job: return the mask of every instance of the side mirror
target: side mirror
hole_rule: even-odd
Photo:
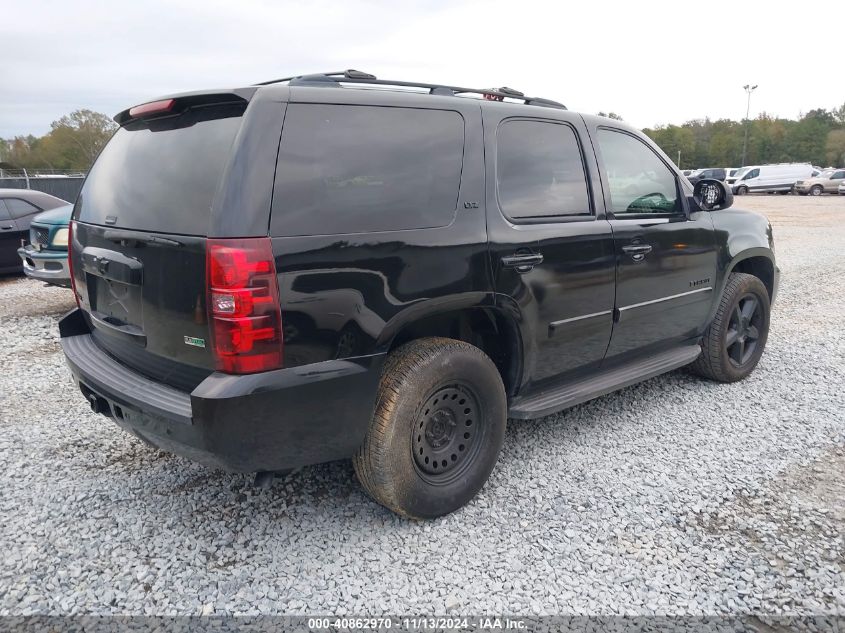
[[[710,178],[706,178],[698,181],[694,186],[693,193],[693,198],[700,209],[707,211],[726,209],[733,205],[733,194],[729,187],[722,181]]]

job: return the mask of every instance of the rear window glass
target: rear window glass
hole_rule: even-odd
[[[464,121],[458,113],[451,111],[365,106],[306,104],[291,104],[286,113],[276,175],[271,226],[272,234],[285,236],[358,233],[449,226],[455,215],[460,183],[464,142]]]
[[[505,122],[498,131],[497,158],[497,179],[499,203],[505,214],[512,218],[535,218],[590,214],[590,207],[585,173],[581,152],[574,130],[566,124],[532,121],[517,120]]]
[[[6,201],[6,205],[13,218],[17,219],[35,213],[39,213],[41,209],[30,203],[20,199],[14,198],[8,198]]]
[[[211,205],[230,155],[231,147],[242,121],[243,105],[228,105],[192,109],[177,117],[131,123],[119,129],[103,150],[91,170],[78,199],[79,220],[95,224],[106,224],[106,218],[113,215],[116,219],[112,225],[117,227],[189,235],[205,235],[209,226]]]

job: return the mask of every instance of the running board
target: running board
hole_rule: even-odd
[[[686,365],[694,361],[702,351],[698,344],[693,344],[674,349],[586,378],[549,388],[536,394],[514,399],[509,409],[509,417],[517,419],[530,419],[543,417],[645,380]]]

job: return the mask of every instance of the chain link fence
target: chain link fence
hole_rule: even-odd
[[[80,191],[86,174],[82,171],[52,170],[41,170],[33,171],[14,169],[0,169],[0,189],[6,188],[15,189],[30,189],[43,192],[74,203]]]

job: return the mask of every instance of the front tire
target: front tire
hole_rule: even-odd
[[[749,192],[747,186],[742,186],[738,187],[736,191],[736,195],[745,195]]]
[[[822,187],[818,185],[814,185],[810,190],[810,195],[814,196],[818,196],[822,195],[823,191],[823,187]]]
[[[496,462],[503,442],[507,416],[507,405],[504,387],[496,365],[479,349],[463,341],[441,338],[424,338],[407,343],[390,354],[383,370],[374,416],[363,444],[353,459],[355,471],[364,489],[376,501],[403,516],[416,519],[434,518],[455,511],[473,498],[487,480]]]
[[[689,367],[694,373],[719,382],[734,382],[744,379],[754,370],[764,350],[768,335],[770,314],[770,302],[768,291],[759,278],[745,273],[733,273],[729,277],[714,319],[706,330],[701,343],[702,353]]]

